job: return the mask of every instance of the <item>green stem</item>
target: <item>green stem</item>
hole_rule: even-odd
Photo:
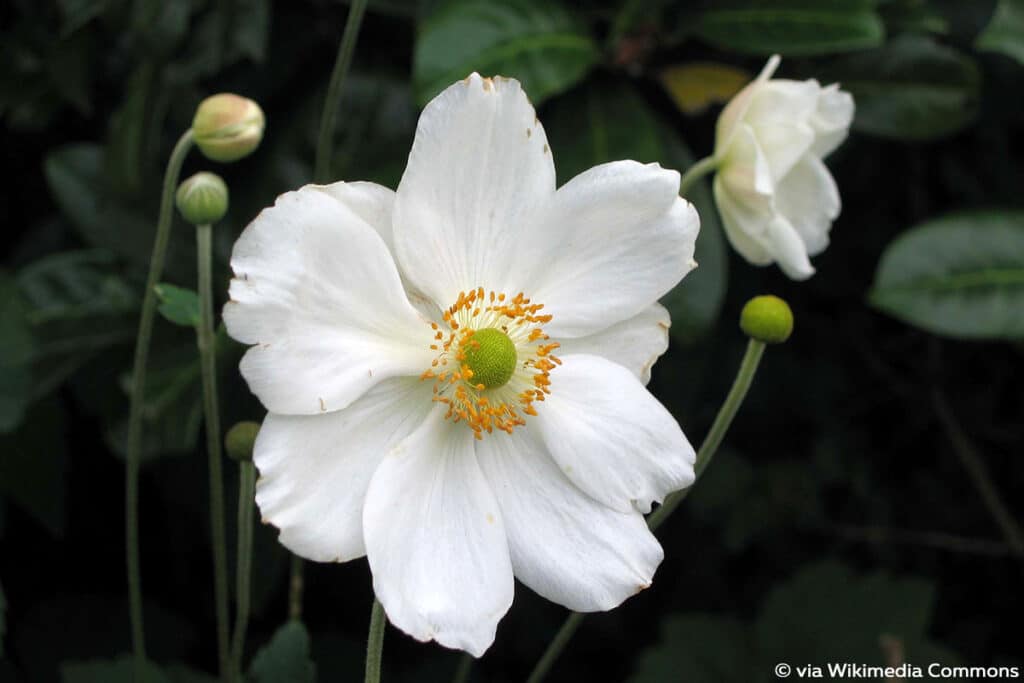
[[[696,455],[695,472],[697,479],[701,476],[719,447],[735,416],[746,397],[765,349],[765,343],[754,339],[750,339],[735,380],[710,429]],[[673,493],[666,497],[662,505],[648,517],[648,526],[655,531],[684,499],[691,488],[687,488]]]
[[[459,663],[451,683],[466,683],[468,682],[474,660],[472,656],[467,653],[464,653],[460,658]]]
[[[353,0],[351,5],[329,84],[320,123],[316,152],[314,179],[316,183],[326,183],[329,179],[333,142],[341,93],[352,59],[364,13],[368,0]]]
[[[720,162],[713,156],[709,156],[697,162],[687,170],[687,171],[682,177],[680,182],[679,195],[686,197],[688,191],[694,183],[705,175],[716,170]]]
[[[131,628],[136,679],[141,681],[146,657],[143,620],[138,525],[138,493],[143,413],[147,366],[156,307],[155,287],[162,275],[172,220],[174,195],[184,160],[192,144],[191,128],[183,134],[176,144],[166,167],[156,232],[144,294],[136,341],[130,392],[130,405],[126,463],[125,512],[126,552]]]
[[[209,224],[196,226],[197,244],[200,318],[197,330],[197,338],[201,364],[209,472],[211,532],[213,552],[214,586],[218,652],[221,678],[229,677],[230,667],[228,612],[228,592],[225,519],[221,443],[222,439],[218,406],[216,380],[216,352],[213,319],[212,266],[212,228]]]
[[[365,683],[379,683],[381,676],[381,669],[383,642],[386,623],[386,617],[381,603],[375,597],[372,610],[368,636],[365,672]]]
[[[765,348],[765,342],[750,339],[735,380],[706,437],[696,455],[695,474],[699,478],[715,454],[748,392]],[[585,615],[573,612],[569,615],[527,679],[527,683],[540,683],[579,627]],[[670,494],[658,509],[648,517],[648,526],[652,531],[659,527],[678,506],[689,492],[689,488]]]
[[[539,683],[543,680],[558,657],[564,649],[583,621],[585,614],[572,612],[567,618],[527,679],[527,683]]]
[[[253,534],[253,524],[254,512],[253,508],[256,474],[255,465],[250,461],[241,461],[239,467],[238,533],[236,579],[236,615],[232,646],[232,674],[235,680],[241,680],[241,670],[245,639],[250,612],[250,592]]]
[[[288,616],[289,620],[300,621],[302,616],[303,574],[303,561],[301,557],[293,554],[291,557],[291,565],[289,591],[288,612]]]

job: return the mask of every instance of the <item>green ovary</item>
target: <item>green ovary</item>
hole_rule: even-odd
[[[464,348],[464,363],[472,370],[473,375],[469,382],[474,385],[482,385],[488,389],[504,386],[511,378],[516,368],[517,358],[515,346],[511,339],[502,331],[494,328],[485,328],[475,331]]]

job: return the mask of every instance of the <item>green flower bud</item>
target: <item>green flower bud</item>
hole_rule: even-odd
[[[263,112],[257,103],[249,99],[234,94],[222,93],[207,98],[200,103],[193,121],[192,130],[194,142],[205,156],[213,161],[224,162],[231,162],[242,158],[253,152],[259,145],[264,132],[265,120]]]
[[[258,423],[250,421],[243,421],[232,426],[225,438],[225,448],[228,456],[237,461],[251,461],[257,434],[260,428]]]
[[[771,295],[762,295],[752,299],[743,307],[740,318],[740,328],[751,338],[770,344],[781,343],[786,341],[792,333],[794,322],[793,314],[788,304],[781,298]]]
[[[221,178],[215,174],[208,172],[200,172],[183,181],[179,186],[176,195],[176,206],[185,220],[194,225],[205,225],[217,222],[226,214],[229,202],[227,186]]]

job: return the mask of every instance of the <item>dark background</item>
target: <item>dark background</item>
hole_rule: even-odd
[[[995,2],[830,2],[825,5],[867,7],[879,17],[886,34],[874,47],[783,51],[782,78],[851,74],[906,89],[907,102],[864,90],[851,138],[829,160],[845,205],[810,281],[792,283],[775,268],[754,268],[728,249],[704,189],[694,196],[703,219],[701,266],[667,301],[674,314],[673,345],[656,367],[651,387],[699,444],[731,382],[746,343],[735,322],[746,299],[768,291],[788,299],[797,319],[792,340],[767,352],[750,396],[707,474],[659,534],[667,553],[653,587],[609,613],[589,617],[551,674],[551,680],[771,681],[775,662],[1024,664],[1019,635],[1022,564],[963,463],[980,461],[1012,515],[1024,516],[1018,495],[1024,485],[1020,341],[939,337],[883,314],[868,303],[879,259],[895,236],[924,221],[965,209],[1007,210],[1021,206],[1022,68],[1012,57],[974,47]],[[0,121],[3,312],[5,431],[0,437],[1,681],[56,681],[65,662],[114,658],[129,651],[123,533],[125,386],[164,162],[202,96],[230,90],[257,99],[267,114],[267,137],[255,155],[227,167],[190,155],[184,174],[214,166],[231,187],[231,212],[216,229],[218,297],[225,296],[230,243],[249,219],[279,193],[311,181],[318,118],[348,6],[335,2],[15,2],[0,7]],[[589,165],[620,157],[678,166],[712,151],[717,103],[695,113],[682,113],[658,77],[667,66],[707,60],[757,73],[770,50],[740,49],[699,26],[716,3],[632,3],[619,32],[620,2],[593,0],[571,10],[573,22],[599,46],[592,65],[534,100],[551,142],[561,182]],[[158,318],[141,495],[142,560],[148,646],[154,660],[212,673],[215,663],[206,473],[192,332]],[[341,104],[333,178],[398,184],[424,93],[413,59],[432,27],[454,4],[371,1]],[[342,565],[306,565],[304,614],[319,680],[359,680],[372,594],[365,559]],[[478,682],[523,680],[566,614],[519,585],[514,605],[473,675]],[[269,527],[257,528],[253,619],[247,659],[286,621],[289,559]],[[937,86],[949,99],[929,99],[912,88],[938,79],[923,66],[879,74],[864,65],[874,58],[895,66],[903,53],[884,52],[908,36],[948,47],[969,76]],[[448,681],[460,656],[391,631],[385,642],[385,680]],[[243,349],[224,339],[220,362],[224,424],[263,417],[235,370]],[[165,281],[194,288],[192,228],[177,221]],[[229,538],[233,538],[237,467],[227,463]]]

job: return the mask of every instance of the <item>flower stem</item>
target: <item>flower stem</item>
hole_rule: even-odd
[[[340,97],[342,90],[352,59],[364,13],[368,0],[353,0],[350,7],[347,20],[329,83],[319,128],[314,173],[314,181],[318,183],[326,183],[329,179],[334,136]]]
[[[146,658],[143,619],[138,526],[138,492],[141,451],[142,423],[147,365],[156,308],[155,287],[162,275],[172,220],[174,195],[183,162],[192,144],[192,134],[190,129],[180,137],[173,150],[166,167],[156,232],[144,294],[136,341],[129,399],[130,403],[126,463],[125,509],[126,555],[132,640],[134,656],[135,678],[140,681],[144,675],[143,669]]]
[[[695,472],[699,479],[717,450],[744,400],[751,385],[765,348],[765,342],[750,339],[735,380],[709,431],[696,455]],[[527,683],[540,683],[579,627],[585,615],[573,612],[567,618],[527,679]],[[648,526],[653,532],[674,511],[686,496],[690,489],[684,489],[668,496],[660,507],[648,517]]]
[[[470,675],[473,663],[473,657],[467,653],[463,653],[460,658],[452,683],[467,683]]]
[[[680,183],[679,194],[685,197],[688,191],[694,183],[705,175],[716,170],[719,164],[718,159],[713,156],[709,156],[697,162],[688,169],[681,179]]]
[[[583,621],[585,614],[572,612],[567,618],[527,679],[527,683],[539,683],[543,680],[558,657],[565,648]]]
[[[765,349],[765,343],[754,339],[750,339],[735,380],[710,429],[696,455],[695,472],[697,479],[701,476],[719,447],[734,418],[747,394]],[[666,497],[664,502],[648,519],[648,526],[653,530],[657,529],[678,506],[691,489],[687,488],[673,493]]]
[[[228,613],[228,588],[226,554],[226,540],[221,443],[222,439],[218,406],[216,380],[216,352],[213,319],[212,269],[212,227],[207,224],[196,226],[200,317],[197,329],[197,337],[201,366],[209,472],[211,530],[213,553],[214,584],[218,653],[221,678],[228,677],[230,669]]]
[[[381,669],[383,642],[386,623],[386,617],[381,603],[375,597],[372,609],[367,645],[365,673],[365,683],[379,683],[381,676]]]
[[[245,638],[250,611],[250,588],[253,535],[253,507],[256,473],[255,467],[251,461],[240,461],[239,475],[238,526],[236,581],[236,615],[232,646],[232,674],[235,680],[240,680]]]

